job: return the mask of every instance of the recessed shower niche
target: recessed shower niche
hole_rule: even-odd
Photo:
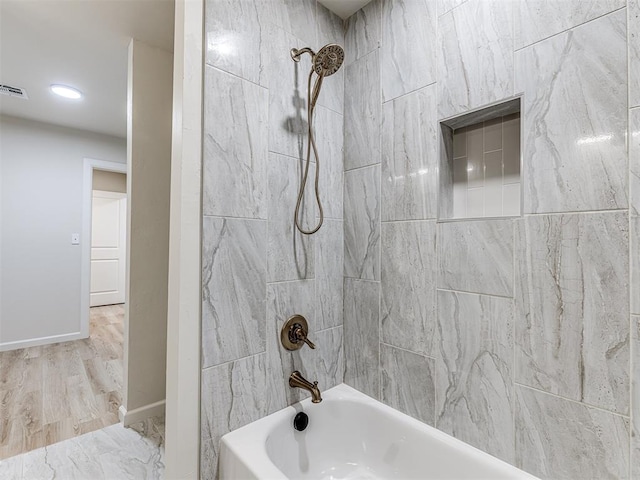
[[[440,191],[439,220],[487,217],[517,216],[521,215],[521,162],[520,145],[521,139],[520,98],[509,101],[451,119],[440,123],[441,135],[440,164]]]

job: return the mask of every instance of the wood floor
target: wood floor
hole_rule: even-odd
[[[0,459],[7,458],[111,425],[118,422],[118,409],[120,405],[123,379],[123,331],[124,305],[91,308],[90,325],[90,337],[86,339],[0,353]]]

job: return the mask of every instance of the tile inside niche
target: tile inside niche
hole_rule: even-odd
[[[500,105],[468,115],[472,120],[454,119],[455,124],[446,126],[454,127],[452,135],[453,148],[449,158],[440,159],[449,162],[450,166],[451,176],[441,181],[451,183],[443,189],[450,195],[453,206],[451,219],[487,217],[517,216],[521,213],[520,200],[520,100],[513,100],[504,105]],[[449,129],[442,129],[444,136]],[[491,115],[491,110],[495,108],[495,115]]]

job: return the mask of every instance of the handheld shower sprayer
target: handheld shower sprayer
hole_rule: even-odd
[[[308,128],[308,136],[306,162],[302,180],[297,200],[294,218],[296,227],[301,233],[309,235],[318,231],[323,224],[324,216],[319,194],[319,172],[320,162],[313,129],[313,117],[315,108],[321,89],[324,78],[337,72],[344,61],[344,49],[336,44],[327,44],[316,53],[311,48],[307,47],[300,49],[292,48],[290,52],[293,61],[299,62],[302,55],[307,53],[311,56],[312,64],[308,79],[307,98]],[[310,230],[303,229],[299,218],[300,214],[300,208],[307,182],[312,150],[316,161],[315,186],[315,196],[319,211],[319,220],[316,226]],[[312,90],[311,85],[314,72],[317,77]]]

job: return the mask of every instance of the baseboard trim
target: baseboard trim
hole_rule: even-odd
[[[76,332],[72,333],[38,338],[4,343],[0,343],[0,352],[30,347],[45,345],[64,342],[87,338],[87,336],[82,334],[82,332]]]
[[[125,406],[121,405],[118,410],[120,422],[126,427],[138,422],[143,421],[151,417],[163,415],[165,412],[165,399],[157,402],[131,410],[127,410]]]

